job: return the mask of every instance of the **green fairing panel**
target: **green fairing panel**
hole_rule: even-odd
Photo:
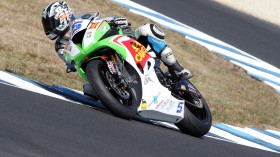
[[[111,36],[113,37],[109,37],[95,43],[90,45],[85,49],[78,55],[77,56],[74,60],[76,64],[76,68],[79,73],[85,81],[88,81],[84,70],[83,71],[82,66],[81,68],[84,58],[85,58],[91,54],[95,52],[100,49],[102,49],[106,47],[110,47],[110,48],[115,50],[118,53],[125,59],[126,57],[126,49],[118,44],[111,41],[110,40],[116,36]],[[101,56],[94,56],[90,59],[96,58],[98,58]]]

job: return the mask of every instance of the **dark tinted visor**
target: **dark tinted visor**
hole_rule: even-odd
[[[51,23],[49,18],[47,17],[48,18],[43,18],[42,16],[42,22],[44,30],[46,34],[50,34],[49,33],[52,29]]]

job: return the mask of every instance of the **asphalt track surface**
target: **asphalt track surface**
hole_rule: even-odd
[[[244,156],[251,157],[264,156],[279,156],[279,154],[274,153],[247,147],[206,137],[202,138],[197,138],[189,136],[177,131],[145,123],[132,120],[124,120],[111,115],[108,113],[85,106],[38,94],[2,84],[0,84],[0,127],[0,157],[56,157],[99,156],[114,157],[118,156],[127,157],[136,156],[143,157],[156,156],[160,157],[181,156],[206,156],[210,157],[225,156],[229,157],[234,156]]]
[[[244,14],[240,13],[209,0],[162,0],[158,1],[154,0],[131,0],[143,5],[163,14],[185,24],[223,41],[240,49],[254,56],[279,68],[280,68],[280,27],[265,22]]]
[[[132,120],[130,121],[121,119],[99,110],[85,106],[45,96],[6,85],[0,84],[0,156],[7,157],[49,157],[106,156],[123,156],[145,157],[154,156],[162,157],[179,156],[200,156],[217,157],[245,156],[249,157],[266,156],[280,156],[278,154],[256,149],[205,137],[203,138],[197,138],[183,134],[177,131]],[[196,1],[184,1],[172,0],[182,7],[175,10],[173,8],[169,9],[163,7],[170,5],[168,0],[162,0],[161,6],[164,10],[180,17],[185,17],[190,16],[187,21],[180,21],[188,24],[192,20],[208,29],[207,25],[212,26],[217,25],[212,23],[201,13],[208,10],[208,15],[213,17],[218,22],[220,18],[227,18],[233,14],[227,13],[219,16],[208,2]],[[237,27],[236,24],[245,22],[241,15],[241,22],[236,21],[232,27]],[[213,31],[231,33],[222,29],[217,28]],[[225,27],[230,24],[221,22],[220,25]],[[187,12],[183,14],[179,14],[180,9]],[[184,6],[180,4],[183,2],[188,4]],[[226,37],[230,34],[223,34],[222,36]],[[236,35],[232,36],[237,38],[242,36]],[[269,37],[263,40],[271,41]],[[156,2],[150,1],[150,5]],[[193,7],[192,11],[189,9]]]

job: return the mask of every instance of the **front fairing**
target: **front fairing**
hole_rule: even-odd
[[[102,20],[94,20],[84,19],[78,18],[73,21],[71,26],[70,29],[71,34],[69,42],[66,47],[65,50],[65,59],[68,61],[73,60],[78,63],[81,58],[81,56],[83,56],[90,52],[93,52],[92,48],[94,44],[96,44],[109,30],[110,32],[110,27],[108,23],[106,21]]]

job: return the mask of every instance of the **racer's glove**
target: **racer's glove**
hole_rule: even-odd
[[[129,24],[126,18],[122,17],[109,17],[105,19],[105,20],[111,24],[113,26],[118,27],[122,27],[129,26]]]
[[[66,73],[75,72],[77,71],[74,65],[74,62],[72,61],[68,61],[70,62],[66,62],[67,69],[66,67]]]
[[[114,22],[114,24],[121,27],[126,26],[128,26],[128,22],[126,18],[122,17],[117,17],[119,18],[115,18],[113,22]]]

